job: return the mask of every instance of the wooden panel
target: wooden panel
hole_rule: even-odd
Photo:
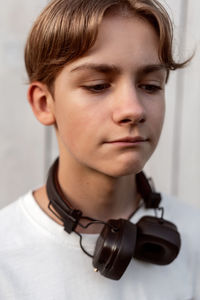
[[[174,149],[174,123],[176,119],[176,113],[177,105],[176,107],[177,97],[177,82],[179,82],[180,71],[171,72],[169,81],[166,87],[166,113],[164,125],[163,130],[159,144],[155,152],[150,160],[147,164],[145,168],[147,174],[151,176],[154,180],[157,188],[164,193],[171,194],[172,192],[172,183],[174,179],[173,173],[174,167],[173,165],[174,155],[176,155],[176,149]],[[162,2],[166,8],[170,15],[173,21],[175,30],[174,33],[175,37],[174,46],[174,51],[178,52],[180,43],[179,35],[180,31],[180,17],[183,6],[184,0],[175,1],[171,0],[165,1],[164,0],[160,2]]]
[[[195,50],[196,50],[195,56],[189,66],[184,72],[184,83],[182,87],[183,91],[183,95],[182,128],[180,140],[180,147],[181,151],[180,160],[180,174],[178,184],[178,194],[186,201],[194,203],[200,206],[199,185],[200,187],[200,99],[200,57],[200,33],[199,29],[200,23],[199,15],[200,7],[200,2],[197,0],[188,1],[188,12],[187,35],[185,51],[188,56]]]
[[[200,61],[200,34],[198,29],[200,24],[199,15],[200,4],[198,0],[192,1],[184,0],[177,2],[167,0],[167,4],[173,8],[174,19],[175,23],[175,36],[176,52],[179,53],[181,59],[189,57],[196,47],[196,54],[190,66],[183,70],[176,72],[167,88],[167,114],[163,134],[157,151],[152,160],[147,166],[147,170],[155,179],[161,191],[176,195],[185,202],[192,203],[200,206],[199,192],[200,174],[199,164],[200,142],[200,103],[199,99],[200,93],[199,77]]]
[[[23,50],[27,32],[34,19],[46,1],[37,0],[31,1],[23,0],[8,0],[1,6],[0,15],[0,67],[1,98],[0,121],[0,134],[1,138],[0,157],[0,162],[1,166],[0,173],[0,188],[1,192],[0,207],[4,206],[29,189],[37,185],[43,181],[44,173],[44,128],[38,124],[35,120],[26,100],[27,80],[23,64]]]

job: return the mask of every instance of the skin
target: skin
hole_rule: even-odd
[[[158,55],[158,37],[152,26],[145,21],[134,16],[126,17],[114,15],[105,17],[99,28],[98,36],[94,46],[82,57],[65,66],[54,81],[54,96],[50,93],[47,86],[40,82],[33,82],[30,86],[28,93],[29,101],[38,120],[45,125],[56,125],[56,131],[60,156],[58,174],[58,180],[63,191],[72,205],[81,210],[86,215],[106,221],[111,218],[127,218],[136,209],[139,199],[135,184],[135,174],[141,171],[155,149],[159,139],[164,119],[165,105],[165,94],[166,70],[161,64]],[[47,209],[48,201],[45,186],[34,192],[34,197],[42,209],[59,224],[59,220]],[[99,231],[100,227],[90,228],[85,232],[90,233]],[[127,139],[123,141],[118,141],[123,138]]]

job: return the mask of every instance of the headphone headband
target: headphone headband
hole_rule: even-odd
[[[64,223],[65,230],[69,233],[70,233],[75,230],[76,227],[82,215],[82,211],[75,209],[73,209],[70,204],[64,196],[61,189],[57,179],[58,159],[56,159],[56,160],[49,170],[48,177],[46,185],[47,189],[47,193],[50,203],[53,207],[59,214],[62,218]],[[65,199],[65,201],[61,201],[61,199]]]
[[[50,203],[63,219],[65,230],[69,233],[74,231],[80,220],[82,216],[82,212],[80,210],[74,209],[64,195],[61,189],[57,178],[57,174],[59,159],[57,158],[49,170],[46,187],[47,187],[47,193]],[[158,208],[161,201],[161,194],[153,191],[144,173],[140,172],[141,173],[136,174],[136,184],[138,193],[140,194],[144,202],[146,208],[154,208],[154,209]],[[89,216],[88,219],[92,219]]]

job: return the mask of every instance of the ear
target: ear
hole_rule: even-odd
[[[39,121],[41,123],[44,125],[52,125],[56,122],[54,114],[54,102],[53,98],[46,85],[40,82],[35,82],[31,83],[29,88],[28,91],[28,100],[36,117]]]

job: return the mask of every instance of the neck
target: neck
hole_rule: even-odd
[[[140,198],[136,186],[135,175],[133,174],[117,178],[110,177],[103,174],[96,173],[91,171],[89,172],[82,172],[73,168],[65,167],[65,165],[59,161],[58,175],[58,181],[65,198],[64,201],[67,200],[73,208],[81,210],[83,215],[106,222],[110,219],[117,219],[121,218],[128,219],[138,206]],[[34,192],[34,196],[37,202],[47,215],[49,215],[56,223],[63,225],[63,224],[48,208],[49,200],[46,191],[46,187],[44,186]],[[94,225],[84,229],[78,225],[75,231],[82,233],[98,233],[102,230],[102,225]],[[81,219],[81,224],[86,225],[89,221]]]
[[[58,181],[62,191],[66,199],[71,205],[73,207],[82,211],[83,215],[104,221],[114,218],[114,219],[123,218],[128,219],[132,212],[137,208],[139,200],[139,196],[137,192],[134,174],[129,175],[118,178],[114,178],[101,173],[90,170],[87,172],[82,172],[73,168],[65,167],[64,163],[60,163],[58,171]]]

